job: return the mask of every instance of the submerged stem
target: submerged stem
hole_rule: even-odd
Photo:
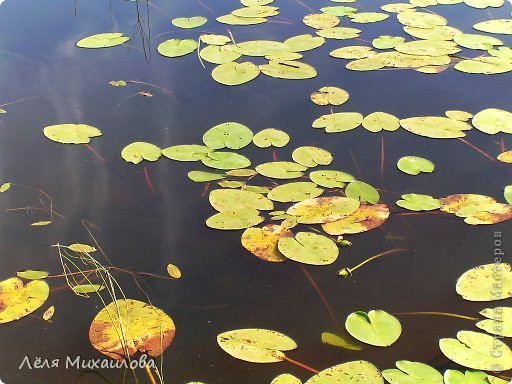
[[[442,312],[421,311],[423,312],[408,312],[396,313],[394,314],[399,316],[404,315],[426,315],[439,316],[443,316],[457,318],[463,319],[471,321],[475,321],[479,319],[477,318],[471,317],[463,315],[450,313]]]
[[[351,268],[346,267],[340,270],[337,274],[343,277],[346,277],[351,276],[354,271],[368,263],[376,259],[389,254],[400,252],[408,251],[408,249],[402,248],[398,248],[390,250],[389,250],[375,255],[367,259],[355,266]]]

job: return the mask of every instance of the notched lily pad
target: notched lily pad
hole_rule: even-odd
[[[159,159],[161,155],[161,149],[153,144],[145,142],[135,142],[128,145],[123,149],[121,153],[121,157],[126,161],[131,163],[138,164],[144,160],[151,161],[155,161]]]
[[[351,314],[346,318],[345,326],[348,332],[356,339],[367,344],[382,347],[386,347],[391,345],[398,339],[401,334],[402,330],[400,322],[393,316],[382,310],[372,310],[367,313],[360,311]]]
[[[35,280],[31,281],[25,285],[21,279],[14,277],[0,282],[0,324],[2,324],[21,319],[35,311],[43,305],[49,296],[49,288],[47,283],[41,280]]]
[[[399,384],[403,383],[416,384],[443,384],[443,376],[435,369],[422,363],[403,360],[395,362],[398,369],[385,369],[382,373],[387,382]]]
[[[207,23],[207,18],[202,16],[194,16],[189,18],[183,17],[175,18],[171,20],[171,23],[175,26],[180,28],[189,29],[196,28],[203,25]]]
[[[209,129],[203,136],[203,141],[207,147],[214,149],[220,149],[224,148],[235,149],[240,149],[250,144],[253,138],[253,132],[246,126],[236,122],[226,122],[217,125]]]
[[[421,173],[432,173],[435,167],[433,163],[427,159],[421,157],[413,156],[406,156],[399,159],[397,163],[397,167],[403,172],[410,175],[417,175]]]
[[[183,56],[189,54],[193,52],[197,49],[198,45],[196,40],[188,39],[169,39],[158,45],[157,50],[161,55],[172,58],[177,57]]]
[[[336,384],[349,384],[353,383],[370,384],[384,384],[384,381],[380,372],[374,365],[367,361],[359,360],[357,361],[352,361],[331,367],[323,370],[309,379],[305,384],[325,384],[329,383]]]
[[[319,165],[328,165],[332,162],[333,158],[331,153],[321,148],[309,146],[305,146],[295,149],[292,153],[292,157],[294,161],[298,163],[307,167],[315,167]]]
[[[321,88],[316,92],[312,93],[310,97],[312,102],[318,105],[341,105],[345,103],[349,98],[348,92],[338,87],[326,86]]]
[[[456,292],[466,300],[473,301],[492,301],[504,299],[512,297],[512,273],[510,264],[504,263],[496,263],[477,266],[467,271],[457,280],[456,287]],[[495,286],[497,281],[499,281],[500,286]]]
[[[278,240],[278,250],[287,258],[297,262],[313,265],[327,265],[335,262],[339,254],[339,249],[336,243],[327,237],[325,236],[309,232],[299,232],[293,237],[283,237]]]
[[[43,129],[44,135],[50,140],[66,144],[84,144],[89,143],[91,138],[101,136],[102,134],[98,128],[83,124],[59,124],[57,125],[48,126]]]
[[[361,233],[377,228],[385,222],[389,216],[390,212],[388,207],[384,204],[371,205],[365,204],[361,204],[357,210],[347,217],[334,222],[327,223],[322,225],[323,230],[330,235],[337,235]]]
[[[242,235],[241,240],[243,247],[259,258],[266,261],[273,262],[282,262],[287,260],[278,249],[277,245],[280,238],[285,237],[293,237],[293,233],[288,229],[279,225],[270,224],[260,228],[247,228]]]
[[[262,148],[267,148],[271,146],[278,147],[278,148],[286,146],[289,143],[290,139],[289,135],[285,132],[277,129],[271,128],[267,128],[255,134],[253,138],[253,142],[257,147]]]
[[[283,179],[290,179],[297,178],[303,176],[304,172],[308,167],[293,162],[277,161],[275,162],[271,162],[265,163],[258,165],[255,169],[260,175],[265,176],[270,178]]]
[[[318,224],[327,223],[339,220],[352,214],[359,208],[360,202],[355,199],[347,197],[330,196],[328,197],[320,197],[304,200],[290,207],[286,212],[291,215],[298,216],[297,222],[304,224]]]
[[[234,86],[246,83],[256,78],[260,74],[260,69],[254,64],[250,62],[244,62],[240,63],[232,62],[229,62],[222,64],[213,69],[212,74],[213,79],[218,82],[222,84],[230,86]]]

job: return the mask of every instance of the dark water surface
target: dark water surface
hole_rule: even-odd
[[[320,334],[337,330],[316,292],[297,263],[266,263],[249,254],[240,244],[241,231],[224,232],[207,229],[203,221],[214,213],[203,193],[204,185],[191,182],[185,175],[202,165],[173,162],[163,158],[157,162],[135,165],[124,162],[119,155],[122,148],[133,141],[147,141],[164,148],[172,145],[200,143],[203,132],[224,121],[238,121],[256,131],[273,126],[288,132],[293,140],[287,147],[276,151],[279,160],[288,160],[293,149],[306,144],[328,149],[335,157],[330,169],[341,169],[381,189],[383,201],[395,212],[404,212],[394,204],[401,194],[415,192],[440,197],[456,193],[480,193],[502,200],[503,187],[512,181],[505,165],[490,161],[458,140],[432,140],[401,131],[372,134],[362,128],[332,136],[310,128],[312,121],[329,110],[310,103],[309,94],[324,85],[340,86],[350,92],[350,100],[336,111],[387,112],[402,117],[443,114],[453,108],[475,113],[489,107],[511,110],[512,85],[510,74],[486,76],[464,74],[450,69],[436,76],[405,70],[354,73],[344,69],[344,62],[327,56],[335,48],[364,42],[328,40],[321,48],[305,53],[303,61],[316,67],[319,76],[311,80],[287,81],[264,76],[238,87],[226,87],[211,80],[209,63],[204,71],[195,54],[169,60],[155,52],[158,44],[173,37],[198,39],[199,31],[178,30],[168,22],[173,17],[203,15],[210,21],[198,30],[226,34],[229,27],[237,41],[260,39],[281,40],[312,31],[300,21],[309,11],[294,0],[275,0],[283,17],[294,24],[269,23],[255,26],[231,27],[215,22],[215,18],[240,6],[236,0],[169,1],[154,0],[149,8],[141,2],[142,27],[150,42],[143,45],[137,20],[136,3],[122,0],[78,0],[76,6],[72,0],[7,0],[0,5],[0,104],[25,98],[33,98],[7,107],[8,113],[0,116],[0,180],[40,188],[52,196],[55,209],[64,216],[49,227],[31,228],[30,221],[45,219],[38,212],[5,212],[11,208],[40,205],[38,192],[16,188],[0,196],[0,281],[15,275],[16,271],[32,269],[61,273],[58,255],[51,244],[92,243],[80,220],[87,219],[100,245],[116,267],[164,275],[167,263],[179,265],[184,277],[176,281],[142,278],[152,303],[170,315],[176,324],[176,337],[164,356],[165,383],[172,384],[199,381],[210,383],[269,383],[279,373],[290,372],[305,380],[313,374],[291,364],[251,364],[230,357],[217,346],[216,334],[232,329],[256,327],[279,330],[293,338],[300,347],[287,355],[320,370],[346,361],[367,359],[381,369],[392,368],[397,359],[427,362],[440,369],[453,366],[439,351],[438,340],[475,327],[466,320],[436,317],[400,317],[404,334],[391,348],[365,347],[362,352],[336,349],[321,344]],[[349,313],[359,310],[383,309],[391,313],[411,311],[452,312],[474,316],[485,306],[463,301],[455,292],[455,281],[466,269],[493,262],[493,232],[502,231],[504,252],[512,252],[509,223],[474,227],[446,215],[392,216],[380,229],[349,237],[355,245],[344,249],[336,264],[320,267],[306,266],[342,323]],[[51,323],[40,320],[41,309],[32,316],[0,326],[0,379],[8,384],[75,383],[83,371],[75,369],[17,369],[25,356],[51,359],[81,356],[84,360],[102,357],[88,342],[88,325],[102,306],[97,298],[83,299],[64,289],[52,293],[42,310],[53,304],[57,311]],[[41,132],[44,126],[62,123],[83,123],[99,127],[104,135],[91,141],[91,147],[104,158],[103,162],[84,146],[63,145],[47,140]],[[473,23],[490,18],[487,12],[461,5],[429,7],[448,18],[449,24],[470,34]],[[99,50],[77,49],[74,44],[84,36],[117,30],[133,37],[129,45]],[[437,165],[434,174],[411,177],[396,170],[396,160],[405,155],[425,156]],[[354,25],[363,30],[361,38],[369,41],[381,35],[404,35],[393,14],[384,22]],[[410,251],[392,255],[365,266],[350,279],[342,280],[335,271],[392,248],[406,248]],[[496,157],[501,135],[491,136],[472,130],[466,139]],[[117,276],[128,298],[147,300],[128,275]],[[120,79],[147,82],[172,91],[172,95],[141,84],[114,89],[107,82]],[[243,149],[256,164],[272,160],[272,150]],[[121,382],[122,371],[101,370],[110,383]],[[511,17],[509,3],[492,11],[493,18]],[[357,8],[377,11],[380,2],[358,0]],[[380,178],[381,135],[385,141],[384,183]],[[98,374],[84,374],[79,383],[103,383]],[[325,0],[302,0],[314,9],[335,4]],[[153,194],[145,181],[144,165],[157,192]],[[65,284],[63,278],[49,281],[52,290]],[[149,89],[155,97],[130,96]],[[136,372],[141,383],[149,382],[143,371]],[[503,137],[506,148],[512,148],[512,139]],[[501,36],[506,46],[512,39]]]

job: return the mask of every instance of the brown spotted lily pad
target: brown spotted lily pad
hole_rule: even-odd
[[[46,282],[39,280],[32,281],[25,285],[21,279],[14,277],[0,282],[0,324],[17,320],[32,313],[42,306],[49,296],[49,288]]]
[[[282,255],[277,246],[279,239],[283,237],[293,237],[293,233],[288,229],[278,225],[270,224],[260,228],[247,228],[242,235],[241,240],[243,247],[245,248],[259,258],[266,261],[273,262],[281,262],[288,259]]]
[[[456,216],[465,218],[464,221],[468,224],[474,225],[483,224],[494,224],[508,220],[512,218],[512,207],[507,204],[501,204],[491,197],[477,194],[455,194],[440,199],[442,211],[455,214]]]
[[[323,224],[322,227],[327,234],[334,235],[352,234],[365,232],[375,228],[381,225],[386,221],[390,214],[389,209],[385,204],[370,205],[368,204],[361,204],[357,211],[356,211],[347,217],[334,222]]]
[[[122,360],[133,355],[138,351],[145,353],[152,357],[159,356],[172,342],[175,332],[175,326],[171,318],[161,310],[146,303],[136,300],[128,299],[114,301],[100,311],[93,320],[89,330],[89,338],[94,348],[103,354],[117,360]]]

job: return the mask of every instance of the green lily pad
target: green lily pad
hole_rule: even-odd
[[[162,150],[162,155],[170,159],[178,161],[198,161],[207,156],[207,153],[213,152],[213,149],[205,146],[199,145],[179,145],[166,148]]]
[[[346,318],[345,326],[348,332],[356,339],[367,344],[383,347],[389,346],[397,340],[401,334],[402,330],[400,322],[393,316],[382,310],[372,310],[367,313],[360,311],[351,314]]]
[[[315,68],[305,63],[300,62],[296,61],[285,61],[279,62],[271,61],[267,64],[259,65],[261,72],[268,76],[277,78],[297,80],[304,79],[309,79],[315,77],[317,74]]]
[[[349,97],[348,92],[340,88],[330,86],[326,86],[319,89],[319,91],[312,93],[310,98],[315,104],[320,105],[341,105],[348,101]]]
[[[95,127],[83,124],[59,124],[57,125],[48,126],[43,129],[44,135],[49,139],[60,143],[69,144],[85,144],[90,142],[90,138],[97,137],[102,135],[101,131]]]
[[[357,180],[349,183],[346,188],[345,191],[346,196],[353,199],[359,200],[363,202],[367,202],[371,204],[375,204],[379,202],[380,197],[379,193],[374,187],[369,184]]]
[[[98,34],[87,37],[80,40],[76,43],[77,47],[84,48],[89,48],[93,49],[98,48],[106,48],[115,46],[120,45],[131,39],[122,33],[101,33],[103,34]]]
[[[207,157],[201,159],[201,162],[205,165],[212,168],[223,170],[230,170],[242,168],[245,168],[251,165],[251,161],[244,156],[236,153],[228,152],[212,152],[207,154]]]
[[[332,27],[334,28],[323,29],[316,32],[316,34],[322,37],[341,40],[350,39],[358,37],[361,32],[361,30],[355,28],[345,27]]]
[[[362,350],[362,347],[339,336],[335,334],[327,332],[323,332],[321,336],[322,342],[322,343],[336,347],[337,347],[350,350]]]
[[[214,215],[207,219],[206,224],[210,228],[222,230],[234,230],[245,229],[259,224],[265,220],[260,215],[259,211],[254,209],[243,209],[241,210],[234,210],[221,212]]]
[[[253,132],[246,126],[236,122],[226,122],[217,125],[209,129],[203,136],[203,141],[208,148],[217,149],[227,148],[236,150],[244,147],[251,143],[253,138]]]
[[[320,11],[326,14],[328,14],[341,17],[351,15],[357,12],[357,8],[350,7],[344,6],[328,6],[330,7],[326,7],[320,8]]]
[[[318,165],[328,165],[332,162],[333,158],[331,153],[323,149],[315,147],[309,146],[306,146],[295,149],[292,153],[292,157],[295,162],[308,167],[314,167]]]
[[[242,190],[244,190],[262,194],[266,194],[270,192],[270,188],[261,186],[249,185],[246,184],[246,185],[242,187]]]
[[[352,14],[348,15],[348,16],[352,22],[357,23],[370,23],[379,22],[387,19],[389,16],[388,14],[377,12],[359,12]]]
[[[415,156],[406,156],[399,159],[397,163],[397,167],[403,172],[410,175],[417,175],[420,173],[429,173],[433,172],[435,167],[433,163],[427,159]]]
[[[323,189],[317,187],[316,183],[310,182],[294,182],[280,185],[271,190],[268,195],[268,198],[274,201],[283,202],[297,202],[312,198],[318,197],[323,193]]]
[[[232,62],[229,62],[222,64],[213,69],[212,74],[213,79],[218,82],[222,84],[230,86],[234,86],[246,83],[256,78],[260,74],[260,69],[254,64],[250,62],[244,62],[240,63]]]
[[[493,7],[497,8],[502,6],[504,4],[504,0],[464,0],[465,4],[474,8],[480,9],[484,9],[489,7]]]
[[[251,17],[253,18],[246,17],[242,17],[236,16],[232,14],[227,14],[229,15],[223,15],[216,18],[216,20],[220,23],[231,25],[252,25],[264,23],[268,20],[267,19],[263,17]]]
[[[472,122],[473,126],[482,132],[489,134],[495,134],[501,132],[512,134],[512,113],[507,111],[493,108],[489,108],[479,112],[473,117]]]
[[[396,204],[401,207],[413,211],[428,211],[438,209],[442,206],[439,200],[432,197],[432,196],[420,194],[402,194],[402,200],[397,201]]]
[[[160,54],[167,57],[178,57],[183,56],[189,54],[193,52],[197,49],[198,45],[197,40],[188,39],[169,39],[158,45],[157,49]]]
[[[76,243],[68,245],[67,247],[68,249],[74,252],[83,253],[92,253],[97,251],[97,249],[96,248],[86,244]]]
[[[192,16],[194,17],[187,18],[183,17],[177,18],[172,19],[171,22],[174,26],[185,29],[190,29],[199,27],[207,23],[207,21],[208,21],[206,17],[198,16]]]
[[[470,120],[473,116],[474,115],[465,111],[455,110],[445,111],[445,115],[450,118],[455,120],[462,121],[466,121]]]
[[[124,147],[121,153],[121,157],[126,161],[134,164],[138,164],[144,160],[151,161],[155,161],[159,159],[161,155],[161,149],[155,145],[145,142],[134,142]]]
[[[374,47],[378,49],[388,49],[396,47],[396,46],[404,43],[405,42],[405,38],[398,36],[383,35],[376,38],[372,41],[373,48]]]
[[[512,19],[496,19],[494,20],[490,20],[478,23],[472,26],[474,29],[485,32],[489,33],[502,34],[512,34]]]
[[[400,126],[400,120],[396,117],[390,114],[383,112],[374,112],[364,117],[362,124],[364,128],[371,132],[379,132],[383,130],[388,131],[396,131]]]
[[[122,80],[117,80],[119,81],[109,81],[109,84],[114,87],[123,87],[127,85],[126,81]]]
[[[382,374],[389,383],[396,384],[443,384],[443,376],[435,369],[423,363],[401,360],[396,362],[397,369],[387,369],[382,372]]]
[[[2,184],[1,183],[0,189],[0,193],[3,193],[9,190],[11,186],[11,183],[7,182]]]
[[[312,128],[321,128],[325,129],[326,133],[335,133],[348,131],[356,128],[361,125],[363,120],[363,116],[359,113],[355,112],[342,112],[340,113],[334,113],[323,115],[316,119],[312,124]]]
[[[190,171],[187,175],[189,179],[195,182],[208,182],[223,179],[226,177],[225,173],[208,172],[204,171]]]
[[[266,197],[260,194],[244,190],[228,189],[215,189],[209,195],[209,201],[213,208],[220,212],[249,209],[258,210],[273,210],[273,202]]]
[[[361,59],[370,57],[375,55],[375,53],[371,47],[365,46],[346,46],[334,50],[329,53],[330,56],[336,58],[353,60],[351,59]]]
[[[274,2],[274,0],[240,0],[241,4],[248,7],[255,6],[261,6],[270,4]]]
[[[272,380],[271,384],[302,384],[302,381],[296,377],[290,374],[286,373],[277,376]]]
[[[204,48],[200,52],[200,57],[206,61],[215,64],[223,64],[231,62],[241,57],[241,54],[234,51],[234,46],[230,44],[228,45],[210,45]]]
[[[222,46],[226,44],[231,41],[230,37],[224,35],[216,34],[202,34],[200,37],[201,42],[205,44],[218,46]]]
[[[270,55],[266,55],[265,58],[270,61],[278,61],[276,62],[291,61],[300,59],[304,56],[302,54],[295,52],[284,52],[282,53],[274,54]]]
[[[289,351],[297,348],[295,341],[280,332],[264,329],[239,329],[221,333],[217,337],[217,343],[225,352],[234,357],[241,360],[256,363],[270,363],[283,361],[285,358],[283,351]]]
[[[489,333],[502,337],[512,337],[512,307],[496,307],[494,308],[487,308],[479,312],[483,316],[487,318],[487,319],[479,321],[476,325],[479,328]]]
[[[270,40],[254,40],[238,43],[235,46],[235,51],[243,55],[259,57],[269,55],[287,52],[291,51],[291,48],[289,46],[282,42]]]
[[[217,183],[217,184],[223,188],[231,188],[235,189],[243,187],[245,184],[245,182],[241,181],[227,180],[223,180]]]
[[[303,19],[304,24],[315,29],[324,29],[331,28],[336,26],[340,23],[340,19],[337,16],[329,14],[323,13],[321,14],[310,14],[306,15]]]
[[[443,376],[445,384],[489,384],[489,381],[487,379],[488,375],[484,372],[480,371],[465,371],[465,373],[455,370],[448,369],[450,370],[446,370]]]
[[[495,46],[503,45],[503,42],[500,40],[491,36],[482,35],[476,34],[466,34],[462,33],[454,35],[454,41],[459,45],[466,48],[471,49],[487,50],[491,49]]]
[[[415,6],[413,4],[409,3],[391,3],[383,5],[379,8],[387,12],[393,13],[397,13],[404,12],[410,10],[414,10]]]
[[[294,261],[311,265],[328,265],[334,263],[338,257],[339,253],[339,249],[336,243],[327,237],[325,236],[309,232],[299,232],[293,237],[281,237],[278,242],[278,249],[285,257]]]
[[[497,372],[512,369],[512,352],[508,346],[501,341],[492,336],[476,332],[468,331],[459,331],[457,334],[457,339],[444,338],[439,341],[439,345],[441,350],[445,356],[456,363],[469,368]],[[492,353],[492,351],[499,351],[499,353]]]
[[[311,377],[305,384],[353,384],[357,383],[364,384],[384,384],[384,381],[380,372],[374,365],[367,361],[359,360],[345,363],[328,368]]]
[[[453,27],[445,25],[440,25],[432,28],[421,28],[409,26],[404,26],[403,30],[407,33],[412,36],[420,39],[431,40],[446,40],[444,41],[452,40],[456,34],[462,33],[461,31]]]
[[[302,165],[293,162],[278,161],[274,162],[270,162],[258,165],[255,169],[260,175],[265,176],[270,178],[283,179],[292,179],[301,177],[304,173],[303,172],[308,168]]]
[[[511,205],[512,205],[512,185],[507,185],[509,186],[505,186],[504,191],[504,197],[507,203]]]
[[[458,48],[456,43],[451,41],[437,40],[418,40],[404,43],[396,46],[395,50],[401,53],[412,55],[433,56],[440,56],[454,54],[460,52],[460,48]]]
[[[24,270],[26,271],[21,271],[17,272],[17,276],[20,277],[30,280],[37,280],[46,278],[49,274],[49,273],[45,271],[29,270]]]
[[[255,134],[253,138],[253,143],[258,147],[263,148],[267,148],[271,146],[280,148],[285,146],[289,143],[290,139],[289,135],[285,132],[277,129],[272,128],[268,128],[261,131]]]
[[[500,47],[496,49],[491,49],[487,52],[493,56],[502,58],[507,59],[512,59],[512,48],[506,47]]]
[[[72,289],[76,294],[81,295],[86,295],[90,293],[95,293],[100,291],[104,289],[106,287],[105,286],[98,284],[84,284],[80,285],[76,285],[72,287]]]
[[[264,6],[257,6],[245,7],[237,9],[232,11],[231,14],[239,17],[250,18],[263,18],[277,15],[279,14],[278,7],[270,6],[266,5]]]
[[[472,128],[467,123],[451,119],[446,117],[428,116],[423,117],[414,117],[400,120],[401,126],[408,131],[415,134],[431,138],[453,138],[464,137],[465,135],[464,131]]]
[[[487,74],[487,75],[504,73],[512,71],[512,64],[511,60],[504,58],[491,56],[491,57],[484,56],[469,60],[463,60],[457,63],[454,68],[459,71],[467,73],[480,74]]]
[[[49,296],[49,286],[45,281],[39,280],[34,280],[24,285],[23,281],[16,276],[0,282],[0,311],[0,324],[2,324],[21,319],[35,311],[43,305]]]
[[[441,16],[423,12],[405,11],[397,14],[398,21],[402,24],[406,26],[429,29],[438,26],[443,26],[447,24],[447,20]]]
[[[257,173],[255,170],[251,169],[234,169],[236,170],[231,170],[226,172],[226,174],[230,176],[241,177],[250,177],[256,175]]]
[[[353,176],[347,173],[335,170],[320,170],[311,172],[309,176],[312,181],[321,186],[327,188],[342,188],[346,185],[344,184],[356,180]]]
[[[504,299],[512,297],[512,273],[510,264],[504,263],[496,263],[477,266],[467,271],[457,280],[456,288],[456,292],[466,300],[473,301],[492,301]],[[495,285],[498,278],[501,286],[498,289]]]
[[[321,224],[336,221],[348,216],[353,213],[359,208],[360,202],[355,199],[347,197],[332,196],[328,197],[320,197],[304,200],[295,204],[287,209],[286,213],[294,216],[298,216],[297,223],[308,224]]]
[[[301,52],[311,50],[317,48],[321,46],[325,43],[325,39],[321,37],[317,36],[313,36],[309,34],[304,34],[302,35],[294,36],[284,41],[285,44],[290,47],[290,50],[294,52]]]

